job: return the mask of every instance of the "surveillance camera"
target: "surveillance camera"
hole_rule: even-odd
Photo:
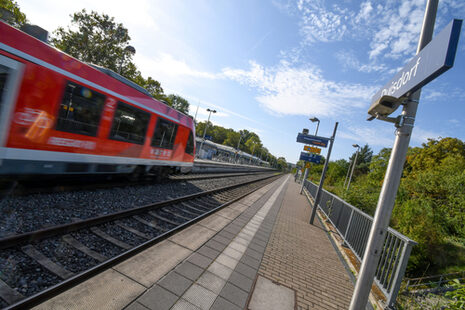
[[[302,131],[303,134],[308,135],[309,133],[309,129],[304,128]]]
[[[402,102],[400,98],[392,97],[393,96],[384,95],[371,105],[368,111],[369,116],[368,120],[372,120],[378,116],[387,116],[394,112],[399,106]]]

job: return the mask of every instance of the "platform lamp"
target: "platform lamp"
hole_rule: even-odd
[[[208,108],[207,109],[207,110],[209,113],[208,119],[204,130],[202,142],[198,153],[200,157],[201,151],[202,150],[205,140],[205,138],[209,122],[211,115],[211,113],[215,113],[217,112],[216,110],[212,110]]]
[[[317,135],[319,127],[320,121],[318,118],[314,117],[309,119],[311,122],[317,122],[317,128],[316,126],[315,136]]]
[[[354,169],[356,165],[357,161],[357,158],[360,150],[360,146],[357,144],[353,144],[353,147],[357,148],[356,154],[354,160],[352,164],[352,168],[350,176],[348,181],[347,190],[349,190],[350,185],[352,176],[353,176]]]

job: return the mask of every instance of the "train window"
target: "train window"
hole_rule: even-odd
[[[0,65],[0,110],[1,110],[3,98],[3,92],[8,76],[9,70],[10,69],[2,65]]]
[[[186,146],[185,152],[188,154],[193,155],[194,149],[194,141],[192,131],[190,131],[188,139]]]
[[[150,117],[149,113],[128,105],[118,101],[118,105],[115,113],[111,131],[110,136],[111,139],[123,141],[138,144],[144,144],[147,129]]]
[[[92,136],[96,136],[105,100],[105,96],[104,95],[72,82],[68,82],[65,91],[63,99],[60,108],[57,121],[56,130]]]
[[[178,125],[174,123],[161,118],[159,118],[155,130],[151,145],[154,147],[169,149],[173,148],[177,130]]]

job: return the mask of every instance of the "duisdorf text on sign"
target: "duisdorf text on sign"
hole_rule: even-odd
[[[462,24],[462,20],[455,19],[448,25],[405,66],[400,72],[372,97],[372,104],[376,103],[378,99],[385,95],[387,95],[398,98],[413,92],[419,89],[449,69],[453,66]]]

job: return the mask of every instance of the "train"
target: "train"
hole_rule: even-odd
[[[155,99],[142,87],[108,69],[80,61],[40,40],[5,23],[0,20],[0,176],[70,175],[81,174],[127,174],[136,176],[148,173],[163,174],[189,172],[193,167],[196,148],[194,121],[188,116]]]
[[[202,146],[196,149],[196,158],[203,159],[240,165],[251,165],[264,167],[268,167],[271,165],[267,162],[258,157],[236,149],[230,146],[222,145],[209,140],[208,139],[204,140],[200,137],[196,137],[196,145]]]

